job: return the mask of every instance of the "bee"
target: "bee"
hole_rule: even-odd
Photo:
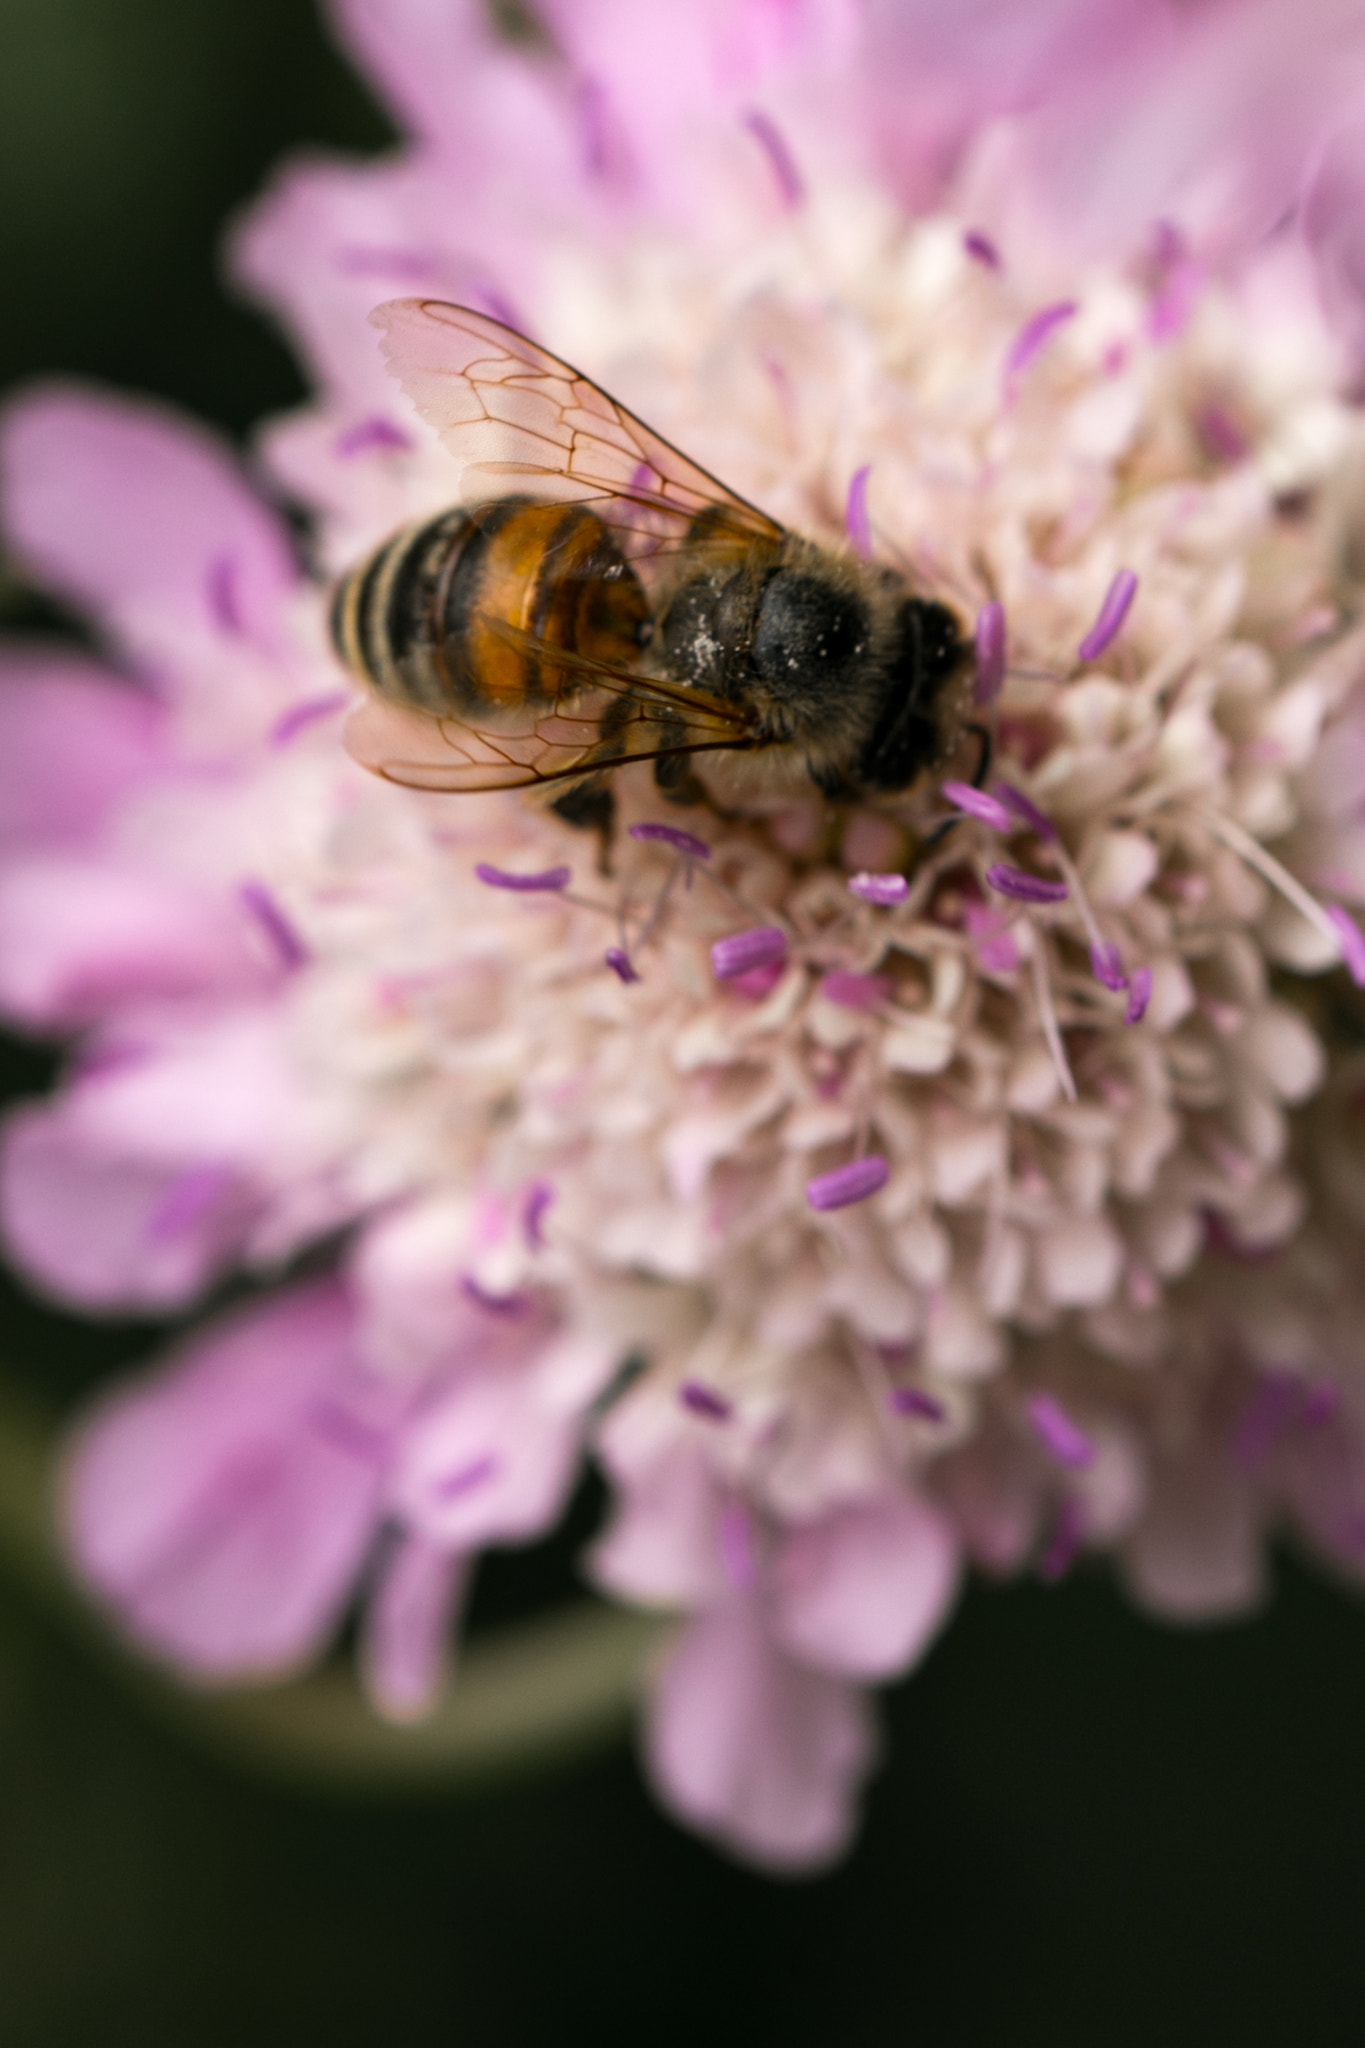
[[[463,465],[463,503],[399,531],[341,580],[333,605],[333,643],[371,693],[348,727],[346,745],[362,764],[394,782],[445,793],[562,785],[551,800],[566,820],[611,834],[611,770],[649,760],[660,791],[680,802],[704,800],[695,765],[700,755],[753,756],[764,789],[814,789],[836,801],[899,793],[948,757],[963,734],[970,655],[957,617],[893,570],[833,551],[783,527],[683,455],[576,370],[482,313],[428,298],[385,304],[372,315],[399,383]]]

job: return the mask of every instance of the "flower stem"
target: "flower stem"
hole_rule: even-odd
[[[658,1618],[620,1610],[586,1598],[527,1622],[489,1632],[466,1648],[450,1690],[430,1718],[409,1727],[380,1721],[365,1701],[348,1666],[336,1660],[295,1680],[253,1690],[189,1690],[115,1640],[64,1572],[52,1525],[51,1506],[55,1427],[37,1404],[0,1379],[0,1570],[114,1666],[123,1682],[158,1719],[241,1770],[322,1789],[363,1792],[445,1789],[517,1776],[616,1740],[629,1724],[644,1665],[667,1627]]]

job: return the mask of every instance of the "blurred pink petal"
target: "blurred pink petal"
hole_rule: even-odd
[[[647,1764],[659,1795],[680,1817],[746,1861],[774,1870],[810,1872],[839,1860],[856,1826],[856,1792],[876,1759],[877,1743],[870,1709],[856,1686],[791,1661],[773,1644],[752,1601],[734,1601],[683,1627],[655,1675],[647,1740]]]
[[[728,1590],[718,1539],[723,1490],[704,1446],[683,1441],[669,1446],[662,1457],[637,1472],[621,1476],[616,1507],[606,1531],[593,1547],[591,1562],[594,1581],[624,1598],[651,1604],[689,1606],[711,1603]]]
[[[79,386],[55,384],[33,388],[12,400],[0,426],[0,490],[5,532],[19,559],[46,587],[102,618],[133,651],[160,656],[169,644],[216,635],[230,641],[274,639],[281,604],[299,580],[283,527],[249,489],[227,447],[203,428],[163,407]]]
[[[559,110],[562,95],[551,84],[555,68],[542,51],[540,63],[528,64],[497,36],[486,7],[471,0],[332,0],[331,11],[344,39],[406,128],[483,177],[500,156],[513,156],[510,137],[525,151],[526,185],[533,189],[547,150],[561,176],[572,164],[558,131],[566,118]],[[459,92],[451,92],[451,80],[459,80]]]
[[[66,1470],[64,1525],[74,1559],[137,1641],[205,1681],[277,1678],[316,1654],[337,1622],[374,1531],[389,1416],[351,1357],[349,1308],[340,1290],[325,1284],[292,1292],[214,1325],[160,1371],[122,1388],[91,1412],[72,1445]]]
[[[782,1540],[776,1563],[771,1611],[774,1637],[787,1652],[817,1667],[851,1678],[884,1679],[901,1673],[921,1655],[952,1607],[959,1584],[958,1546],[945,1516],[929,1504],[897,1492],[877,1501],[837,1510],[820,1521],[796,1527]]]
[[[148,998],[230,993],[263,985],[268,977],[248,940],[248,921],[174,874],[128,868],[109,856],[98,860],[53,853],[16,861],[0,874],[0,1009],[28,1027],[69,1030],[92,1022],[111,1009]]]
[[[55,1106],[23,1107],[9,1116],[0,1145],[0,1229],[8,1252],[46,1293],[73,1306],[97,1311],[172,1310],[193,1299],[237,1259],[258,1205],[246,1181],[228,1168],[200,1169],[190,1186],[185,1165],[108,1148],[92,1136],[68,1101]]]
[[[423,1417],[409,1438],[392,1488],[395,1507],[415,1528],[445,1548],[464,1549],[491,1542],[526,1539],[550,1525],[566,1504],[575,1476],[582,1435],[580,1417],[553,1409],[539,1399],[532,1377],[505,1364],[485,1371],[471,1370]]]
[[[398,1722],[420,1719],[435,1706],[449,1666],[449,1645],[456,1613],[470,1574],[470,1558],[415,1535],[401,1538],[387,1562],[377,1587],[367,1602],[362,1635],[361,1667],[367,1692],[380,1712]]]
[[[42,847],[84,848],[94,841],[118,802],[164,766],[163,714],[155,701],[79,655],[37,648],[7,651],[0,669],[0,852]]]

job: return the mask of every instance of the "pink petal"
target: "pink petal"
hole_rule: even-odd
[[[95,1021],[110,1010],[146,998],[250,990],[268,982],[267,962],[253,950],[249,923],[238,909],[170,876],[138,871],[114,862],[53,853],[14,863],[0,878],[0,1009],[32,1029],[69,1030]]]
[[[199,426],[162,407],[113,396],[88,387],[55,384],[32,388],[12,403],[0,427],[4,526],[19,557],[42,584],[108,623],[134,650],[158,652],[169,638],[269,638],[282,601],[298,582],[285,530],[249,489],[227,447]]]
[[[65,1476],[63,1524],[76,1565],[116,1610],[124,1627],[141,1644],[204,1680],[278,1677],[317,1653],[339,1618],[374,1532],[387,1427],[383,1390],[370,1385],[350,1355],[350,1312],[339,1289],[323,1285],[295,1291],[213,1326],[164,1367],[116,1392],[86,1416],[71,1444]]]
[[[33,847],[82,847],[96,839],[113,807],[160,766],[162,713],[154,700],[75,654],[9,650],[0,667],[0,851]]]
[[[547,1404],[532,1373],[505,1366],[471,1370],[421,1421],[407,1441],[392,1492],[396,1510],[432,1541],[449,1549],[471,1549],[493,1541],[524,1540],[549,1528],[564,1507],[576,1475],[582,1432],[580,1417]]]
[[[109,1148],[92,1135],[67,1101],[52,1106],[22,1108],[9,1117],[0,1147],[0,1231],[11,1259],[46,1293],[73,1306],[101,1311],[172,1310],[193,1299],[234,1262],[259,1206],[244,1176],[222,1169],[213,1188],[199,1181],[193,1202],[184,1199],[186,1166]]]
[[[480,171],[516,157],[517,142],[528,150],[527,172],[535,173],[556,141],[563,152],[550,158],[561,175],[577,166],[555,129],[568,124],[561,70],[546,80],[543,66],[530,65],[495,34],[487,10],[466,0],[435,7],[418,0],[335,0],[331,11],[366,76],[385,93],[403,125]]]
[[[645,1603],[683,1607],[714,1601],[727,1589],[718,1536],[723,1497],[706,1447],[675,1439],[661,1456],[627,1477],[617,1473],[617,1504],[610,1524],[591,1552],[593,1580],[621,1597]]]
[[[952,1607],[959,1581],[958,1544],[944,1515],[929,1504],[899,1492],[873,1504],[846,1507],[786,1535],[778,1554],[771,1613],[774,1638],[792,1655],[828,1671],[850,1678],[885,1679],[906,1670],[923,1652]]]
[[[788,1660],[769,1638],[751,1601],[734,1601],[685,1626],[655,1675],[647,1740],[647,1767],[659,1795],[681,1818],[744,1860],[777,1871],[808,1871],[828,1866],[844,1855],[856,1825],[856,1794],[876,1758],[876,1738],[870,1711],[858,1687]]]
[[[415,1535],[404,1538],[396,1548],[367,1607],[363,1630],[361,1661],[366,1690],[377,1710],[389,1719],[401,1722],[419,1720],[436,1706],[448,1669],[450,1631],[469,1579],[470,1559]]]

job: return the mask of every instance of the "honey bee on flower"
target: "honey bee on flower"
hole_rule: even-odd
[[[357,1603],[362,1682],[381,1713],[408,1720],[431,1708],[477,1557],[553,1528],[590,1453],[609,1477],[611,1511],[584,1564],[602,1593],[676,1618],[649,1682],[647,1768],[668,1807],[735,1856],[794,1872],[844,1853],[876,1749],[870,1689],[911,1669],[947,1619],[966,1569],[1060,1580],[1084,1554],[1110,1556],[1139,1602],[1185,1620],[1246,1610],[1262,1595],[1266,1540],[1287,1527],[1356,1578],[1365,1575],[1365,1363],[1359,1346],[1365,758],[1359,169],[1341,115],[1347,16],[1109,6],[952,10],[546,0],[544,45],[504,45],[475,6],[348,0],[342,26],[415,138],[392,162],[290,168],[236,237],[235,270],[303,339],[317,394],[261,442],[272,483],[311,513],[309,567],[218,445],[154,410],[61,386],[19,396],[4,423],[7,536],[34,578],[99,618],[118,670],[17,657],[0,713],[13,826],[0,875],[0,1003],[22,1026],[75,1041],[63,1085],[6,1126],[0,1208],[10,1254],[59,1298],[103,1311],[180,1312],[241,1270],[274,1287],[90,1409],[64,1468],[69,1553],[133,1638],[202,1683],[283,1674],[319,1655]]]

